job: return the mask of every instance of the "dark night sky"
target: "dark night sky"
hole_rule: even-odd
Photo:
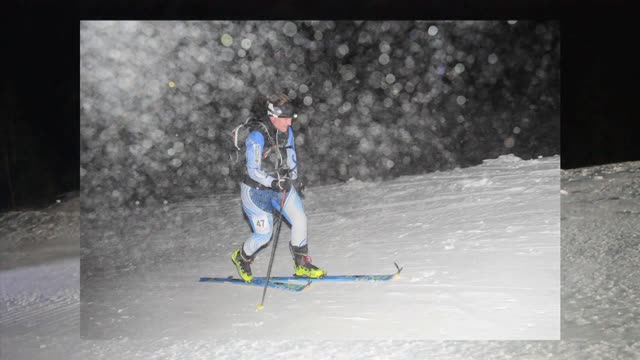
[[[79,20],[105,17],[182,19],[211,14],[210,18],[243,18],[254,15],[240,12],[247,4],[227,4],[225,8],[207,9],[209,2],[165,1],[150,11],[151,1],[141,2],[136,7],[124,6],[125,1],[82,3],[79,17],[22,12],[23,20],[12,24],[11,33],[20,36],[8,36],[5,53],[11,65],[0,81],[0,101],[3,111],[0,137],[2,166],[0,172],[0,210],[49,204],[60,194],[79,189]],[[454,19],[533,18],[562,20],[562,117],[561,140],[562,168],[569,168],[640,159],[640,151],[635,138],[640,129],[636,118],[638,61],[630,49],[637,41],[633,36],[635,22],[625,20],[624,9],[615,2],[595,1],[587,10],[563,3],[536,1],[523,2],[516,8],[499,1],[465,4],[470,2],[436,2],[426,16],[420,16],[418,1],[402,6],[390,1],[370,1],[344,9],[339,8],[338,2],[320,2],[306,6],[310,18],[435,18]],[[292,18],[301,16],[290,2],[285,1],[274,7],[260,6],[260,17]]]

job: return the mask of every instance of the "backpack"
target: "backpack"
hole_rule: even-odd
[[[263,136],[268,137],[270,142],[273,142],[273,139],[269,133],[267,126],[262,122],[252,117],[248,117],[245,121],[234,128],[232,132],[233,145],[236,153],[235,160],[231,154],[228,155],[235,168],[236,167],[241,158],[240,157],[240,152],[242,152],[242,159],[244,163],[245,151],[245,143],[246,139],[251,132],[255,130],[258,130],[262,132]],[[304,193],[305,185],[299,178],[296,183],[296,188],[300,197],[305,198]]]
[[[232,134],[233,144],[235,148],[236,153],[235,160],[230,153],[229,157],[231,161],[235,164],[240,161],[240,152],[244,153],[244,148],[246,139],[249,134],[253,131],[257,129],[263,131],[263,134],[268,134],[268,129],[264,123],[252,117],[250,117],[245,120],[245,122],[240,124],[233,129]]]

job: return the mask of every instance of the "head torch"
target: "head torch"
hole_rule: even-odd
[[[297,114],[295,113],[295,109],[290,104],[286,104],[277,106],[271,103],[268,103],[267,112],[269,117],[284,118],[289,118],[293,119],[297,118]]]

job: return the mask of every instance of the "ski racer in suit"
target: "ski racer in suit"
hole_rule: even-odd
[[[325,276],[325,271],[313,265],[308,254],[307,221],[302,200],[293,183],[298,177],[298,171],[295,142],[291,121],[296,115],[286,96],[275,96],[266,101],[267,116],[255,122],[245,142],[246,175],[240,185],[242,207],[251,224],[252,234],[231,256],[241,278],[248,282],[253,280],[250,264],[260,249],[267,245],[272,236],[274,225],[274,209],[282,214],[291,227],[291,236],[289,247],[294,260],[295,277],[319,278]],[[280,203],[284,190],[286,194],[282,210]]]

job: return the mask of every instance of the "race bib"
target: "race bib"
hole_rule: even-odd
[[[253,220],[256,233],[261,234],[268,234],[270,231],[270,227],[269,223],[268,218],[267,216],[259,216],[257,217],[253,217]]]

